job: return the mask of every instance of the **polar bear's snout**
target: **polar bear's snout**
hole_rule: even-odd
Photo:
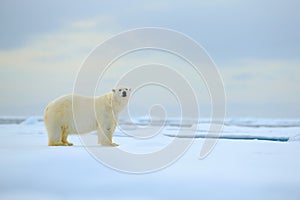
[[[127,96],[126,91],[123,91],[122,93],[122,97],[126,97]]]

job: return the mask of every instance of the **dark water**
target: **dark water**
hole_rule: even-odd
[[[220,139],[237,140],[259,140],[268,141],[283,142],[287,142],[289,139],[289,137],[273,137],[255,136],[236,136],[232,135],[222,136],[213,136],[201,135],[197,135],[193,138],[199,138],[216,139]],[[165,135],[169,137],[187,138],[190,138],[187,136],[180,135],[174,136],[174,135],[164,134]]]

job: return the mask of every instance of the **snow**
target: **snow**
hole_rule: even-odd
[[[290,137],[288,141],[290,142],[299,141],[300,141],[300,134],[299,134],[297,135],[296,135],[292,137]]]
[[[77,135],[70,136],[69,140],[75,144],[70,147],[47,147],[47,135],[43,123],[39,117],[32,117],[19,124],[0,124],[0,199],[52,199],[173,199],[264,199],[279,200],[283,199],[296,200],[300,199],[300,142],[284,142],[265,140],[246,140],[240,138],[248,136],[273,138],[278,137],[284,137],[299,141],[300,128],[298,120],[265,120],[245,119],[227,120],[221,136],[235,136],[232,138],[220,139],[211,154],[203,160],[199,160],[199,154],[205,138],[195,138],[194,142],[181,158],[171,165],[158,171],[145,174],[132,174],[120,172],[107,167],[90,155],[82,144],[80,139]],[[121,127],[131,135],[124,135],[119,128],[113,140],[120,144],[119,149],[134,153],[147,153],[159,150],[169,144],[175,138],[182,140],[192,140],[188,136],[190,131],[197,131],[196,135],[203,135],[208,130],[209,124],[207,120],[202,120],[199,125],[194,125],[189,128],[184,126],[182,134],[186,137],[179,138],[176,134],[179,127],[173,123],[150,137],[135,139],[140,132],[147,133],[152,130],[156,130],[157,126],[143,127],[126,125]],[[96,133],[87,135],[96,139]],[[101,148],[96,145],[95,148]]]
[[[39,117],[33,116],[28,118],[19,124],[24,125],[34,125],[38,124],[40,124],[38,123],[42,121],[41,117]]]

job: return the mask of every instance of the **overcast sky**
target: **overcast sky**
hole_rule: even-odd
[[[0,115],[42,115],[44,108],[50,100],[66,93],[71,93],[78,69],[91,50],[100,43],[118,33],[132,28],[149,27],[159,27],[171,29],[181,32],[191,37],[205,48],[218,67],[224,82],[227,99],[227,117],[300,117],[300,91],[299,87],[300,79],[300,1],[294,0],[279,1],[275,0],[262,0],[240,1],[236,0],[154,1],[131,1],[127,3],[123,1],[76,1],[72,0],[60,1],[54,0],[48,1],[28,0],[24,1],[10,0],[1,0],[0,5],[0,66],[1,70],[0,79]]]

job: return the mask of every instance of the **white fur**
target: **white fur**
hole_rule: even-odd
[[[48,134],[48,146],[69,146],[74,144],[67,142],[67,136],[70,134],[79,134],[86,133],[97,130],[98,134],[98,143],[107,146],[116,146],[118,145],[112,142],[112,137],[116,127],[119,113],[127,105],[130,93],[130,89],[124,88],[120,88],[104,95],[94,98],[77,95],[66,95],[59,98],[50,103],[45,110],[44,117],[44,121]],[[123,97],[124,90],[126,93],[126,97]]]

